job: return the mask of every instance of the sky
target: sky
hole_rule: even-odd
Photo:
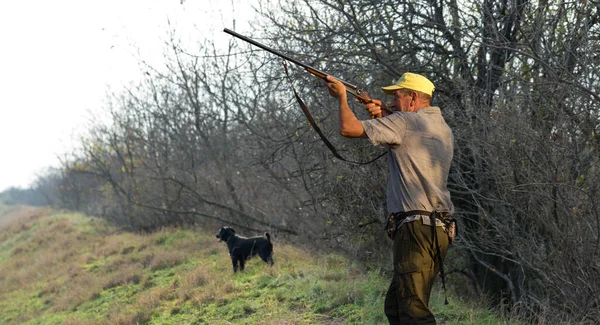
[[[232,19],[236,19],[236,31],[247,29],[252,10],[248,0],[93,0],[86,1],[68,0],[0,1],[0,4],[0,150],[0,192],[12,186],[26,188],[49,167],[59,167],[60,158],[75,148],[78,139],[85,131],[90,121],[102,114],[107,93],[121,89],[140,78],[138,57],[155,64],[161,64],[164,43],[170,24],[182,40],[192,42],[195,37],[222,37],[222,28],[232,28]]]

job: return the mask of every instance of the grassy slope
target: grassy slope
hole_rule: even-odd
[[[317,255],[275,242],[275,267],[269,267],[258,259],[250,260],[244,273],[233,274],[227,251],[223,244],[217,244],[213,235],[190,230],[170,229],[144,235],[121,232],[101,220],[71,213],[52,214],[47,210],[25,210],[17,218],[12,210],[11,221],[0,228],[0,324],[376,324],[384,324],[383,299],[388,281],[377,274],[363,272],[342,257],[334,255]],[[432,307],[438,318],[448,324],[506,324],[486,310],[472,307],[453,297],[450,305],[443,306],[443,297],[439,290],[433,293]]]

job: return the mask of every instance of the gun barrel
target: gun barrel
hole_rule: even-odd
[[[306,69],[310,72],[316,75],[320,74],[320,77],[324,79],[328,74],[315,68],[301,62],[279,52],[267,46],[249,38],[227,28],[225,27],[223,31],[233,36],[243,40],[271,53],[281,57],[288,61],[289,61]],[[341,82],[348,88],[352,88],[355,92],[359,90],[357,86],[349,83],[339,79],[337,79]]]
[[[305,68],[310,69],[323,74],[326,75],[325,73],[318,70],[308,65],[302,63],[273,49],[267,46],[249,38],[229,29],[225,28],[224,31],[229,34],[241,39],[271,53],[281,57],[289,61]]]

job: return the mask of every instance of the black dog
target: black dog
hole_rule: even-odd
[[[275,264],[272,258],[273,248],[269,234],[265,232],[264,237],[255,237],[247,238],[235,235],[235,229],[228,227],[222,227],[216,235],[219,243],[222,240],[226,242],[228,247],[230,258],[231,256],[234,272],[237,272],[238,268],[238,261],[240,271],[244,271],[245,261],[249,258],[258,254],[263,261],[271,265]]]

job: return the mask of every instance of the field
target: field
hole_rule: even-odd
[[[183,229],[172,228],[146,234],[124,232],[99,219],[75,213],[45,209],[0,207],[0,324],[306,324],[386,324],[383,308],[383,300],[389,280],[377,272],[366,272],[342,256],[320,252],[311,252],[281,243],[275,238],[274,266],[270,267],[257,258],[248,262],[245,272],[234,274],[225,245],[217,243],[213,233],[217,230]],[[443,305],[443,294],[437,282],[432,298],[432,308],[440,324],[510,324],[487,309],[468,303],[450,293],[450,305]]]

